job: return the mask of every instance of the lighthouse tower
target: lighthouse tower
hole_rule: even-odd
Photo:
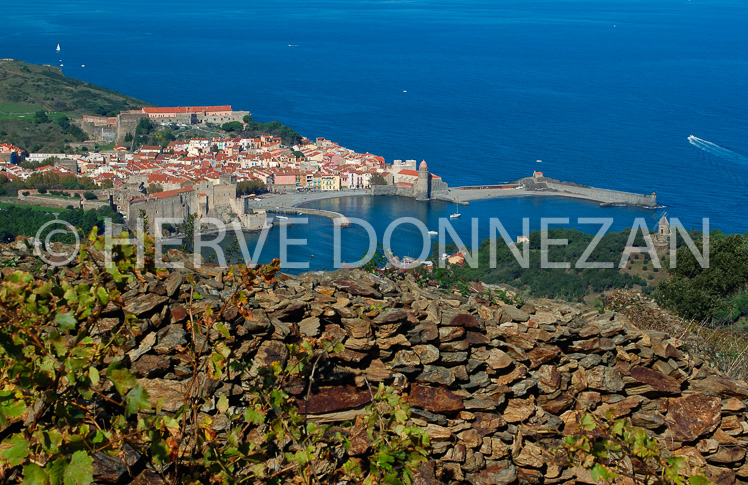
[[[431,195],[431,178],[426,161],[425,160],[420,163],[418,170],[418,177],[414,185],[414,193],[417,200],[429,200]]]

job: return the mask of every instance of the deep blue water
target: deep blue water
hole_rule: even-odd
[[[700,226],[703,216],[726,232],[746,232],[748,224],[743,208],[748,201],[748,28],[748,3],[736,0],[640,0],[452,1],[432,0],[351,2],[342,0],[253,2],[183,2],[37,1],[4,0],[0,10],[7,26],[0,38],[0,55],[36,63],[64,64],[64,74],[117,90],[159,105],[226,104],[252,111],[256,120],[278,119],[308,137],[324,136],[351,148],[381,154],[387,159],[427,159],[430,168],[452,185],[484,184],[513,180],[540,169],[548,176],[603,187],[640,192],[656,191],[670,216],[677,216],[688,226]],[[515,220],[555,212],[560,202],[493,201],[474,204],[471,210],[484,215],[500,212]],[[372,208],[348,206],[349,201],[324,203],[327,208],[359,211],[352,215],[389,219],[388,204]],[[573,218],[591,209],[586,202],[561,203]],[[690,134],[729,150],[705,150],[687,142]],[[607,208],[604,214],[622,218],[619,227],[631,225],[629,211]],[[62,50],[59,56],[53,50],[59,42]]]

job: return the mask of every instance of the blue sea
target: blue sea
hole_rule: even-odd
[[[0,8],[6,27],[0,37],[0,57],[57,65],[64,63],[63,74],[117,90],[158,105],[223,104],[252,111],[256,121],[280,120],[308,137],[323,136],[355,150],[375,153],[388,159],[423,159],[452,186],[500,183],[543,171],[547,176],[589,185],[645,193],[655,192],[665,208],[658,211],[598,207],[587,202],[550,199],[495,200],[472,203],[463,216],[486,218],[500,216],[507,227],[521,228],[522,217],[615,217],[614,228],[630,227],[635,217],[645,217],[652,227],[664,210],[688,227],[702,227],[702,218],[709,218],[711,227],[730,233],[748,231],[748,86],[748,3],[742,0],[523,0],[302,1],[248,2],[41,1],[4,0]],[[381,223],[402,214],[404,207],[423,218],[444,216],[454,209],[438,202],[420,207],[409,201],[339,199],[313,205]],[[330,248],[315,237],[313,267],[323,267]],[[312,217],[309,227],[293,231],[327,234],[331,222]],[[701,140],[690,144],[689,134]]]

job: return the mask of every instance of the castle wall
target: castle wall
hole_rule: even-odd
[[[117,116],[116,131],[116,136],[115,143],[124,143],[124,139],[127,133],[135,134],[136,128],[141,119],[146,118],[146,114],[139,112],[131,112],[127,113],[122,113]]]
[[[117,137],[117,128],[116,123],[114,126],[108,125],[101,125],[83,121],[77,123],[80,128],[92,139],[102,144],[107,144],[115,141]]]
[[[447,192],[448,190],[448,184],[441,179],[432,179],[431,184],[431,195],[432,197],[437,194]]]
[[[153,235],[156,218],[177,218],[186,221],[190,213],[190,209],[193,204],[193,196],[194,192],[186,192],[175,196],[162,198],[154,197],[149,197],[144,200],[133,202],[128,205],[127,218],[128,228],[135,230],[137,227],[137,220],[140,216],[140,210],[144,211],[149,223],[149,227],[145,230]]]

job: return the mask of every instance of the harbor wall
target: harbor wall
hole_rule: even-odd
[[[647,195],[597,188],[580,186],[551,182],[546,182],[546,186],[550,189],[561,192],[564,192],[577,195],[604,203],[609,203],[613,204],[620,203],[624,204],[651,207],[657,207],[656,194]]]

